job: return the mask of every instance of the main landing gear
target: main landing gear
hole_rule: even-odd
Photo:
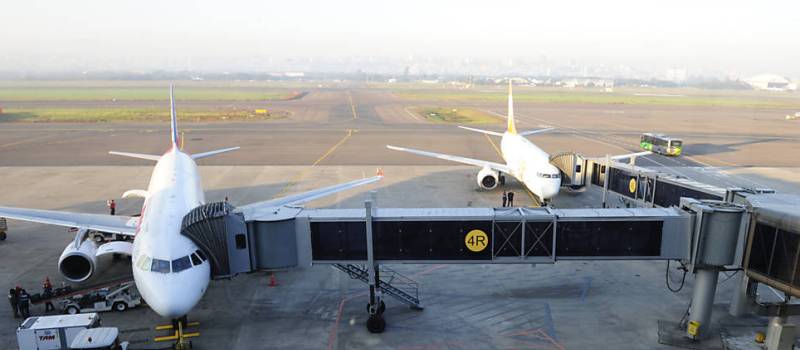
[[[171,325],[160,325],[156,327],[156,330],[174,330],[173,334],[165,336],[157,337],[153,340],[157,342],[174,341],[172,349],[181,350],[190,349],[193,347],[192,343],[188,338],[198,337],[201,333],[197,332],[187,332],[188,327],[198,327],[199,322],[187,322],[187,316],[182,317],[177,319],[173,319]]]

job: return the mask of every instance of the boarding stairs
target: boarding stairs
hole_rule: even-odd
[[[385,294],[391,296],[400,301],[408,305],[413,309],[423,309],[420,303],[419,296],[419,284],[415,281],[408,277],[403,275],[396,271],[380,264],[379,269],[379,274],[378,288]],[[337,269],[348,274],[350,278],[359,280],[365,283],[369,283],[369,272],[365,265],[347,264],[331,264]]]

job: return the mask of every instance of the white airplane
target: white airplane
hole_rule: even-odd
[[[228,148],[196,154],[187,154],[178,147],[178,135],[173,94],[170,86],[171,114],[171,147],[163,156],[121,152],[109,152],[112,154],[157,161],[147,190],[127,190],[122,197],[144,197],[140,217],[117,216],[19,208],[0,207],[0,217],[79,228],[74,241],[65,248],[59,260],[59,269],[66,279],[76,282],[87,280],[96,271],[97,257],[108,254],[124,254],[132,256],[132,268],[136,286],[150,307],[160,316],[175,319],[182,318],[198,303],[206,290],[210,280],[210,263],[197,245],[180,233],[183,218],[188,213],[205,202],[196,160],[235,150],[240,147]],[[300,204],[344,190],[372,183],[382,179],[380,175],[290,196],[238,207],[243,210],[252,210]],[[126,241],[113,241],[98,246],[93,240],[87,239],[87,230],[93,230],[133,236],[133,244]]]
[[[511,84],[509,83],[507,130],[503,133],[460,126],[460,128],[495,136],[501,136],[501,152],[506,164],[468,158],[387,145],[390,149],[477,166],[482,168],[477,174],[477,184],[484,189],[492,189],[505,182],[502,174],[508,174],[519,180],[529,190],[541,200],[546,201],[555,196],[559,191],[561,182],[559,169],[551,164],[549,155],[524,137],[552,130],[554,128],[548,128],[517,133],[513,110],[513,98]]]
[[[496,188],[498,184],[505,184],[504,174],[511,175],[519,181],[542,202],[547,202],[559,192],[561,184],[561,174],[559,169],[550,163],[550,156],[526,138],[525,136],[546,132],[555,129],[551,128],[519,132],[518,134],[515,124],[513,105],[513,95],[511,82],[509,83],[507,129],[504,133],[459,126],[463,129],[501,137],[501,154],[507,164],[499,163],[413,149],[387,145],[389,149],[400,151],[477,166],[482,168],[477,175],[477,183],[481,188],[490,190]],[[611,156],[610,159],[615,160],[626,158],[634,159],[638,156],[648,154],[652,152],[640,152],[630,154]]]

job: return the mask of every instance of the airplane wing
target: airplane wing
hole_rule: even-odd
[[[550,131],[556,129],[551,127],[552,128],[547,128],[535,130],[524,131],[519,133],[519,135],[523,136],[527,136],[531,135],[545,132]]]
[[[633,153],[618,155],[610,156],[611,161],[612,160],[617,160],[630,158],[634,158],[639,156],[643,156],[648,155],[653,153],[649,151],[644,151],[642,152]]]
[[[116,216],[100,214],[75,213],[59,211],[21,208],[4,207],[0,207],[0,217],[46,224],[69,227],[75,227],[120,234],[131,235],[135,234],[136,227],[138,223],[138,218],[126,216]]]
[[[406,152],[429,157],[451,161],[481,167],[488,167],[494,170],[510,174],[511,170],[508,166],[498,163],[451,155],[444,154],[424,151],[387,145],[387,148],[394,150]]]
[[[310,191],[270,200],[259,202],[237,207],[241,211],[257,210],[258,208],[286,206],[289,205],[297,205],[327,196],[332,194],[364,185],[376,182],[382,179],[383,175],[380,175],[369,178],[361,179],[349,182],[326,187]]]

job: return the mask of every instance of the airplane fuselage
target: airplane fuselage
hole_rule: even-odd
[[[501,140],[501,153],[507,165],[512,171],[511,175],[524,184],[526,188],[542,200],[547,200],[558,194],[561,185],[560,172],[557,168],[550,163],[549,155],[524,137],[518,134],[509,132],[505,132]]]
[[[162,156],[155,166],[148,188],[134,242],[132,254],[133,274],[138,290],[151,308],[162,317],[176,318],[184,316],[198,303],[206,290],[210,280],[210,264],[191,240],[180,234],[182,220],[187,213],[205,202],[197,165],[191,156],[174,148]]]

